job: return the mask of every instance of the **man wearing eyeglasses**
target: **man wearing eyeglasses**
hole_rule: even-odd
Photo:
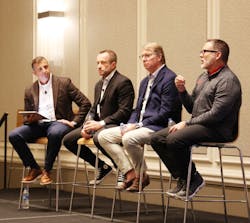
[[[135,192],[139,190],[139,175],[141,166],[143,165],[144,171],[142,182],[142,188],[146,187],[149,183],[149,177],[146,172],[146,166],[142,152],[142,144],[149,144],[150,135],[154,132],[166,127],[168,123],[168,119],[171,118],[175,121],[180,121],[181,113],[181,105],[178,98],[178,93],[174,83],[175,73],[166,66],[164,53],[162,47],[156,43],[149,43],[144,46],[141,57],[140,58],[142,61],[145,68],[149,73],[140,83],[139,94],[136,107],[132,113],[127,124],[123,124],[119,127],[116,127],[104,130],[97,136],[100,144],[110,155],[118,166],[121,171],[125,175],[125,179],[118,189],[123,190],[127,190],[131,192]],[[126,150],[130,158],[126,155],[125,150]]]
[[[186,182],[189,162],[190,160],[190,146],[200,142],[227,142],[232,141],[237,137],[238,131],[238,116],[241,104],[241,86],[237,77],[230,69],[227,64],[229,53],[229,46],[225,41],[218,39],[208,39],[204,45],[200,53],[201,64],[201,68],[205,70],[198,78],[194,89],[191,95],[186,90],[184,77],[177,75],[175,82],[182,103],[188,112],[192,114],[191,119],[187,121],[180,122],[169,128],[164,129],[154,134],[151,139],[151,145],[158,154],[174,178],[177,178],[177,186],[167,192],[170,196],[187,197],[192,198],[205,184],[204,180],[196,170],[194,162],[192,165],[192,173],[189,191],[186,193]]]

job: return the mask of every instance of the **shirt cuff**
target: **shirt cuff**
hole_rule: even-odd
[[[143,123],[141,122],[135,124],[136,126],[136,128],[140,128],[143,127]]]
[[[72,122],[73,126],[76,127],[77,126],[77,122],[73,121]]]
[[[104,120],[102,120],[98,122],[103,126],[107,125],[106,124]]]

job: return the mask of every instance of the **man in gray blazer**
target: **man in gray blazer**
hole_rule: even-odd
[[[116,70],[117,56],[115,52],[111,50],[102,50],[97,56],[97,69],[99,74],[102,78],[96,84],[95,88],[94,103],[82,127],[74,130],[66,135],[63,140],[65,147],[75,154],[77,153],[77,140],[82,137],[87,139],[93,137],[94,143],[103,153],[105,155],[110,158],[116,168],[115,163],[102,147],[99,144],[97,136],[101,130],[120,125],[120,123],[126,123],[132,111],[134,98],[134,91],[132,83],[127,77],[121,74]],[[94,184],[95,180],[97,184],[101,183],[105,176],[112,171],[111,167],[99,158],[98,163],[98,177],[94,180],[90,181],[90,184]],[[84,145],[83,144],[80,153],[80,157],[95,167],[95,161],[96,157],[89,148]]]
[[[27,176],[22,179],[23,182],[32,182],[41,177],[40,185],[50,184],[52,181],[50,174],[53,164],[60,149],[63,136],[74,128],[80,125],[84,119],[90,108],[91,104],[87,97],[76,88],[69,78],[59,77],[52,75],[47,59],[43,57],[35,57],[32,61],[33,74],[37,76],[38,80],[33,83],[31,87],[25,89],[25,97],[24,99],[26,111],[37,111],[39,115],[36,114],[25,116],[25,124],[13,130],[9,135],[9,140],[21,159],[25,167],[30,167],[30,170]],[[48,137],[48,142],[44,166],[44,170],[42,170],[34,158],[29,147],[28,147],[27,142],[31,142],[40,137]],[[79,108],[77,115],[74,115],[72,109],[72,102],[75,102]]]

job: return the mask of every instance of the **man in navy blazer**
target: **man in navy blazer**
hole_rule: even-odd
[[[143,188],[149,184],[149,178],[146,172],[146,165],[143,157],[142,156],[142,144],[150,144],[150,135],[156,131],[163,129],[168,125],[168,119],[171,118],[176,122],[180,120],[181,116],[181,103],[179,102],[177,90],[174,81],[176,74],[165,66],[165,57],[162,47],[156,43],[148,43],[143,49],[141,57],[144,67],[150,74],[142,80],[140,85],[138,98],[136,107],[132,113],[127,123],[120,126],[104,130],[98,134],[98,140],[100,144],[113,159],[125,176],[125,180],[119,187],[120,191],[125,189],[132,192],[139,190],[139,175],[142,162],[144,162],[144,172],[142,186]],[[126,150],[131,160],[130,160],[124,151]]]

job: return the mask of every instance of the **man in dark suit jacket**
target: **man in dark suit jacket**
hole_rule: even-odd
[[[66,135],[63,140],[65,147],[75,154],[77,153],[77,140],[82,137],[87,139],[93,137],[94,143],[104,154],[110,158],[109,156],[98,143],[97,136],[103,129],[109,128],[115,126],[119,126],[123,122],[127,122],[128,119],[132,111],[134,98],[134,91],[132,83],[128,78],[116,71],[117,57],[115,52],[111,50],[103,50],[97,56],[97,67],[99,74],[102,78],[102,79],[98,81],[95,87],[94,103],[82,127],[74,130]],[[103,180],[106,175],[112,171],[111,167],[99,158],[98,163],[98,175],[96,179],[89,182],[94,185],[94,181],[98,184]],[[96,157],[89,148],[84,145],[83,144],[80,153],[80,157],[95,167],[95,161]],[[117,166],[113,161],[115,167]]]
[[[9,136],[9,140],[20,157],[25,167],[29,167],[31,168],[27,176],[23,178],[23,182],[32,182],[41,176],[40,185],[51,184],[50,171],[53,166],[53,164],[60,149],[63,136],[75,127],[79,126],[83,121],[91,106],[91,104],[87,97],[76,88],[69,78],[59,77],[51,74],[47,59],[43,57],[36,57],[32,62],[33,74],[37,76],[38,80],[33,83],[31,87],[25,89],[25,96],[24,100],[25,104],[25,110],[30,111],[36,111],[41,115],[30,115],[25,117],[25,125],[18,127],[11,132]],[[48,137],[48,142],[45,161],[44,169],[43,172],[34,158],[26,142],[31,142],[40,137]],[[74,115],[72,109],[72,102],[75,102],[79,108],[78,114]]]
[[[178,98],[178,94],[174,82],[176,76],[174,72],[166,67],[164,53],[162,47],[155,43],[149,43],[144,48],[141,57],[145,68],[150,74],[141,81],[137,105],[130,117],[127,124],[117,128],[111,128],[100,132],[98,139],[101,146],[109,153],[125,176],[125,179],[123,183],[119,188],[122,190],[126,189],[132,192],[139,190],[139,175],[142,162],[144,162],[144,167],[146,167],[145,161],[143,159],[141,145],[150,143],[150,135],[154,132],[164,128],[168,125],[168,119],[171,118],[175,121],[180,121],[181,113],[181,105]],[[145,170],[142,185],[143,188],[149,184],[149,178]],[[132,161],[128,158],[124,150],[127,151]]]

